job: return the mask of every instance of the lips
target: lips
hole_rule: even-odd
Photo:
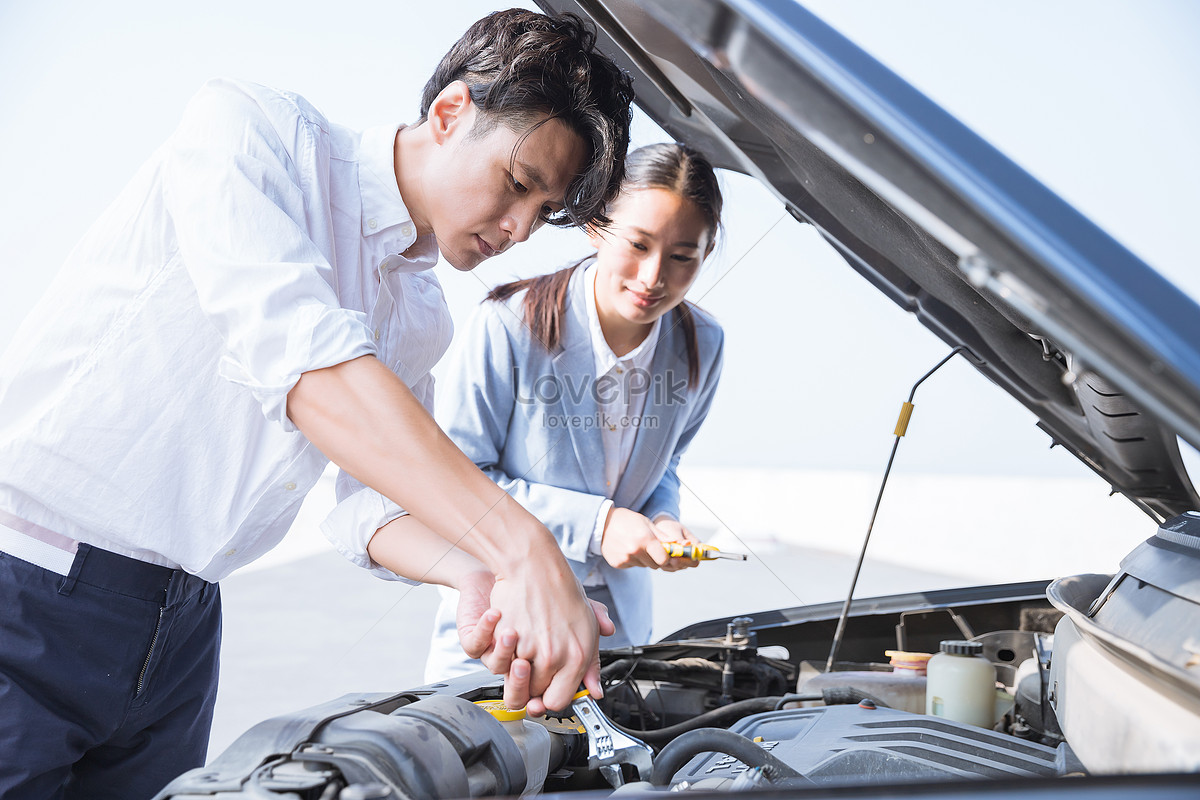
[[[479,251],[486,259],[497,255],[500,251],[492,247],[483,239],[479,236],[475,235],[476,244]]]
[[[651,307],[663,299],[664,295],[647,295],[636,292],[632,290],[627,290],[635,305],[644,308]]]

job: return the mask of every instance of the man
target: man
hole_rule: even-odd
[[[473,466],[437,428],[427,410],[433,385],[428,371],[447,347],[450,326],[440,288],[428,272],[439,255],[464,271],[525,239],[542,224],[603,225],[602,207],[618,188],[628,138],[630,85],[578,21],[513,9],[476,22],[444,58],[423,93],[418,123],[357,133],[330,123],[300,97],[249,84],[215,80],[195,95],[179,127],[84,238],[0,361],[0,644],[0,797],[148,797],[176,774],[203,763],[215,694],[220,623],[218,580],[279,542],[329,459],[342,467],[338,496],[348,504],[379,503],[378,526],[412,524],[441,538],[449,558],[410,561],[404,573],[457,585],[476,603],[461,612],[465,646],[508,675],[506,701],[533,709],[565,707],[581,680],[597,689],[597,619],[547,530]],[[339,550],[368,567],[365,544],[346,531],[334,532]]]

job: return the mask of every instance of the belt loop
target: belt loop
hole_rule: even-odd
[[[177,605],[183,597],[186,597],[187,578],[188,574],[181,569],[174,569],[171,573],[163,593],[162,607],[172,607]]]
[[[85,561],[92,548],[88,543],[79,542],[77,550],[69,574],[62,579],[58,591],[59,595],[69,596],[72,592]]]

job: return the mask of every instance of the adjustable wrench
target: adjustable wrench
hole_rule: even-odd
[[[589,745],[588,766],[599,770],[614,789],[625,784],[619,764],[629,764],[635,767],[641,780],[650,781],[653,769],[653,750],[643,742],[621,731],[605,716],[587,690],[582,690],[575,695],[572,701],[572,708],[581,724],[585,727]]]

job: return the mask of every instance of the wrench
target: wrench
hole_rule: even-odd
[[[585,727],[589,745],[588,767],[594,769],[598,768],[613,788],[618,788],[624,784],[620,764],[629,764],[635,767],[641,780],[650,781],[653,769],[653,751],[647,744],[619,730],[602,712],[586,689],[577,693],[572,700],[572,708],[581,724]]]

